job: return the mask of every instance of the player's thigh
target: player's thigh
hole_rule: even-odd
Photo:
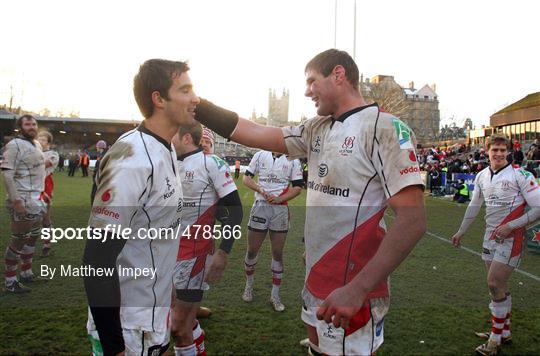
[[[256,232],[265,232],[268,230],[270,221],[269,218],[272,212],[271,207],[266,201],[258,200],[260,201],[255,201],[251,209],[248,224],[248,230]]]
[[[269,230],[280,233],[287,233],[289,229],[289,211],[288,206],[284,205],[273,205],[269,207],[271,210],[271,215],[269,218]]]
[[[163,355],[167,351],[169,344],[170,331],[168,330],[158,332],[154,332],[138,330],[124,329],[123,333],[125,345],[125,356],[146,355]]]

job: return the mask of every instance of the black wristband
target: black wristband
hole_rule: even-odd
[[[199,103],[196,107],[195,113],[196,111],[195,119],[213,131],[225,138],[229,139],[237,125],[239,119],[238,114],[215,105],[207,100],[201,98]]]

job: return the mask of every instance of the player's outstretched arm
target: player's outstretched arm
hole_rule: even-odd
[[[257,124],[245,119],[239,118],[238,114],[220,107],[202,98],[196,109],[196,115],[195,119],[222,136],[249,147],[253,147],[275,152],[287,153],[287,150],[281,129],[276,127],[270,127]]]
[[[462,221],[461,225],[459,229],[452,237],[452,243],[455,247],[459,247],[462,239],[464,235],[470,226],[474,221],[476,217],[480,211],[484,199],[479,186],[475,180],[475,188],[472,195],[471,200],[467,208]]]
[[[358,312],[369,292],[386,279],[400,264],[407,256],[426,231],[426,221],[423,192],[419,186],[409,186],[404,188],[388,200],[388,205],[394,210],[395,218],[377,252],[367,265],[346,285],[333,291],[325,300],[317,313],[317,317],[329,323],[333,321],[334,326],[346,328],[349,324],[350,319]]]

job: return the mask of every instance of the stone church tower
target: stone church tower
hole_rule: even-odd
[[[286,126],[288,121],[289,103],[289,91],[284,88],[280,98],[277,97],[275,90],[269,89],[269,102],[268,109],[269,107],[268,118],[268,124],[272,126]]]

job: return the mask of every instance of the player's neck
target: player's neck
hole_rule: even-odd
[[[187,146],[182,146],[178,148],[177,154],[180,156],[183,156],[191,153],[196,151],[200,149],[202,150],[202,148],[194,145],[185,145]]]
[[[342,97],[338,104],[338,108],[332,117],[339,118],[343,114],[356,108],[366,105],[366,102],[360,93],[356,91],[352,91]]]
[[[158,115],[154,115],[144,120],[144,126],[149,130],[160,137],[166,141],[170,144],[173,136],[177,133],[179,125],[172,124],[170,120],[163,116]]]

